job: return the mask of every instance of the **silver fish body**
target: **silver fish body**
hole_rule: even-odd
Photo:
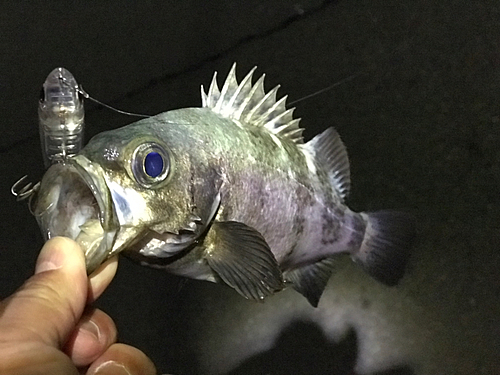
[[[305,144],[292,110],[284,108],[286,98],[276,101],[276,88],[265,94],[262,77],[252,85],[253,70],[238,84],[234,65],[221,90],[218,89],[215,75],[207,94],[202,91],[203,108],[188,108],[171,111],[95,136],[80,153],[63,164],[49,167],[37,194],[34,213],[46,238],[61,234],[76,239],[85,250],[88,272],[94,271],[106,258],[121,252],[144,264],[192,278],[226,283],[247,298],[259,300],[290,285],[316,306],[334,267],[334,256],[346,252],[370,274],[382,282],[393,285],[402,277],[414,231],[413,221],[406,214],[389,211],[374,213],[354,213],[343,203],[350,187],[349,165],[345,149],[336,131],[332,127]]]

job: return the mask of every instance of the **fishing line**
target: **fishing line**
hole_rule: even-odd
[[[287,107],[303,101],[324,93],[329,91],[334,88],[361,76],[367,74],[376,70],[381,66],[384,61],[386,62],[390,59],[399,54],[403,51],[407,50],[411,46],[414,37],[408,37],[387,53],[381,52],[382,56],[380,60],[375,63],[370,67],[369,66],[364,69],[330,85],[324,88],[305,96],[291,102],[287,103]]]
[[[121,110],[102,102],[95,98],[91,96],[83,89],[82,85],[78,85],[74,87],[74,88],[77,92],[83,96],[84,98],[94,102],[97,104],[116,112],[122,114],[137,117],[146,118],[153,117],[150,115],[142,114],[131,112]],[[70,83],[63,77],[59,77],[62,82],[70,87]]]
[[[352,80],[363,74],[365,74],[366,73],[362,71],[354,74],[332,84],[324,88],[307,95],[300,98],[289,103],[288,102],[288,106],[290,106],[300,102],[311,98],[321,94],[330,90],[342,84]]]

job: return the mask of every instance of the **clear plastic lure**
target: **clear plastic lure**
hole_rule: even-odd
[[[88,99],[107,108],[122,114],[139,117],[151,117],[150,115],[140,114],[120,110],[97,100],[84,91],[81,85],[77,83],[74,77],[67,69],[60,67],[53,70],[47,77],[42,87],[38,110],[39,118],[39,128],[42,152],[45,168],[55,163],[60,163],[79,152],[83,146],[84,132],[84,99]],[[39,183],[34,185],[30,182],[26,183],[27,176],[23,176],[12,186],[11,191],[18,200],[31,199],[39,187]]]
[[[43,85],[38,110],[40,135],[42,151],[45,167],[47,168],[52,164],[65,161],[69,157],[79,152],[82,148],[84,135],[84,97],[73,75],[64,68],[60,67],[53,70],[47,77]]]

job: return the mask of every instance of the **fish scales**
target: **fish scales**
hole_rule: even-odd
[[[187,109],[180,113],[173,111],[168,113],[172,115],[161,119],[169,123],[186,123],[186,129],[170,134],[171,127],[164,128],[161,137],[175,140],[176,144],[173,148],[181,150],[183,155],[190,155],[190,164],[199,167],[203,165],[218,171],[223,177],[223,184],[221,190],[221,205],[217,219],[224,221],[236,221],[243,222],[259,231],[266,240],[278,263],[291,262],[295,256],[302,263],[319,260],[327,253],[336,242],[347,242],[353,237],[350,230],[342,230],[347,221],[362,220],[360,215],[346,211],[346,207],[338,208],[340,198],[329,182],[326,173],[317,166],[316,173],[310,172],[304,152],[288,140],[273,140],[270,133],[263,127],[240,127],[232,121],[226,121],[218,115],[205,108],[188,110],[203,113],[194,116],[194,120],[186,116]],[[207,154],[201,153],[190,154],[189,150],[204,145],[210,145],[212,152]],[[293,223],[301,218],[307,230],[297,230]],[[308,251],[312,245],[316,248],[316,252]],[[339,252],[346,250],[345,246],[337,248]],[[198,125],[194,130],[190,124]],[[216,127],[222,121],[226,123]],[[336,238],[332,242],[332,235]]]
[[[188,117],[185,110],[181,113],[171,112],[168,117],[163,117],[159,120],[184,124],[179,130],[167,126],[162,132],[161,137],[174,140],[176,144],[172,148],[180,151],[181,155],[189,155],[189,164],[197,167],[189,169],[199,175],[207,174],[199,169],[207,168],[217,171],[223,179],[221,190],[221,205],[217,218],[224,221],[241,221],[258,230],[265,238],[278,261],[298,242],[302,233],[294,230],[293,223],[296,217],[304,217],[313,200],[317,201],[317,191],[322,192],[319,183],[312,181],[303,152],[286,140],[277,144],[265,128],[241,128],[232,121],[227,121],[209,110],[204,108],[188,110],[201,113]],[[193,149],[200,148],[210,145],[211,153],[189,153]],[[206,192],[209,187],[202,187]],[[331,190],[329,183],[326,187]]]
[[[253,70],[238,84],[233,66],[220,91],[215,76],[206,94],[202,88],[202,107],[169,111],[96,136],[76,155],[48,170],[35,194],[34,213],[46,238],[62,234],[76,239],[84,249],[89,274],[110,256],[122,253],[143,264],[187,277],[225,283],[247,298],[260,300],[290,285],[316,306],[334,268],[336,254],[346,253],[375,279],[390,285],[396,284],[403,275],[414,234],[413,218],[404,213],[389,211],[358,213],[351,211],[344,202],[350,188],[349,164],[345,148],[336,131],[330,128],[304,144],[298,119],[293,119],[293,109],[285,109],[286,97],[276,100],[277,88],[265,93],[262,77],[252,84]],[[80,209],[65,201],[69,198],[82,204]],[[73,194],[59,194],[73,190]]]

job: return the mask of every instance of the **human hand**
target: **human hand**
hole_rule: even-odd
[[[117,258],[110,259],[88,278],[86,274],[84,256],[79,246],[72,240],[60,236],[48,241],[43,247],[36,264],[35,275],[29,279],[12,295],[0,303],[0,374],[7,375],[49,374],[53,375],[84,374],[90,375],[119,374],[139,374],[143,375],[156,374],[155,367],[149,358],[139,350],[130,346],[116,343],[117,331],[112,319],[102,311],[87,306],[101,295],[114,277],[117,266]]]

